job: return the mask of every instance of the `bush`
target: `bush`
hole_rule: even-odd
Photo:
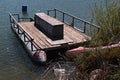
[[[95,4],[93,10],[92,10],[94,21],[95,19],[96,24],[100,26],[101,27],[98,33],[96,30],[95,34],[93,34],[91,42],[93,46],[93,44],[96,45],[106,45],[120,41],[120,0],[104,0],[102,4],[100,6],[99,4]]]
[[[91,78],[90,75],[94,70],[98,70],[103,73],[102,74],[98,73],[100,75],[96,77],[97,78],[92,80],[119,80],[120,78],[120,71],[117,70],[120,70],[120,58],[119,54],[120,50],[120,47],[116,47],[118,48],[107,49],[103,50],[97,49],[94,51],[87,52],[87,54],[83,55],[75,55],[78,57],[74,59],[74,63],[75,62],[79,69],[79,76],[81,76],[76,78],[80,80],[89,80]],[[103,3],[99,4],[95,4],[93,10],[92,8],[93,17],[95,21],[95,23],[101,27],[99,31],[95,31],[94,33],[96,33],[92,35],[92,39],[87,46],[96,46],[100,47],[106,45],[110,45],[116,43],[118,43],[120,40],[120,0],[103,0]]]

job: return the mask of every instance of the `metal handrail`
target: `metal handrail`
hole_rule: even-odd
[[[38,45],[38,43],[37,45],[35,41],[34,43],[34,40],[29,34],[25,32],[23,28],[22,28],[20,24],[18,24],[19,19],[21,19],[19,16],[19,14],[14,14],[9,13],[10,21],[10,22],[16,25],[18,25],[19,29],[20,31],[21,29],[21,33],[23,31],[27,39],[34,44],[34,45],[37,50],[41,50],[41,49]],[[14,17],[16,15],[18,16],[18,22]],[[27,17],[26,19],[28,19]],[[13,21],[14,22],[12,22],[12,21]]]
[[[84,23],[84,31],[83,31],[85,34],[86,30],[86,24],[87,24],[96,28],[99,30],[100,28],[101,27],[92,23],[82,19],[70,14],[61,10],[54,8],[56,9],[50,10],[49,11],[48,9],[47,14],[50,15],[50,12],[54,12],[55,13],[54,16],[55,19],[57,15],[57,11],[63,14],[61,15],[63,16],[62,19],[63,23],[65,20],[64,21],[65,15],[70,16],[72,18],[72,22],[71,26],[74,27],[75,27],[74,24],[75,22],[73,21],[78,20]]]

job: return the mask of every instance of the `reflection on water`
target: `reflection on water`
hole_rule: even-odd
[[[43,72],[45,68],[44,66],[37,65],[33,64],[33,63],[28,56],[27,53],[24,48],[21,44],[20,40],[17,37],[13,32],[10,27],[9,20],[8,12],[14,13],[18,13],[22,15],[21,16],[27,17],[31,16],[33,17],[35,12],[45,11],[50,9],[57,8],[58,8],[65,11],[69,12],[74,15],[90,20],[89,13],[89,5],[94,4],[92,3],[98,0],[0,0],[0,80],[40,80],[40,76]],[[28,12],[22,14],[22,5],[28,5]]]

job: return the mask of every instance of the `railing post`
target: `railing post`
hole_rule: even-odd
[[[11,15],[9,12],[10,24],[12,28],[12,24]]]
[[[86,22],[84,22],[84,33],[86,33]]]
[[[49,9],[47,12],[47,15],[49,15]]]
[[[33,39],[31,37],[31,51],[33,51]]]
[[[55,17],[56,19],[56,9],[54,9],[55,13],[54,19]]]
[[[17,16],[18,14],[18,22],[20,22],[20,18],[18,13]]]
[[[74,16],[72,19],[72,24],[71,24],[73,28],[74,26]]]
[[[12,21],[14,22],[11,23],[11,27],[14,27],[15,29],[15,24],[13,19]]]
[[[20,34],[19,30],[19,26],[17,24],[18,30],[18,34]]]
[[[11,20],[11,16],[9,12],[10,24],[12,21]]]
[[[63,11],[63,23],[64,21],[64,17],[65,13]]]
[[[25,33],[23,30],[24,42],[26,42]]]
[[[99,32],[100,28],[97,28],[97,32]]]

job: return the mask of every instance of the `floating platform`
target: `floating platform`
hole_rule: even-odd
[[[80,44],[87,41],[91,39],[91,37],[85,34],[86,25],[95,26],[95,25],[90,23],[83,20],[79,20],[79,19],[75,17],[63,12],[56,9],[51,11],[55,11],[55,16],[53,17],[49,16],[50,11],[48,11],[48,15],[44,13],[39,13],[39,18],[31,19],[33,18],[20,18],[19,14],[9,14],[11,26],[12,28],[16,33],[22,41],[27,49],[30,53],[31,56],[36,60],[42,62],[46,62],[47,58],[48,55],[53,53],[49,53],[49,52],[58,50],[58,53],[60,49],[68,49],[72,47],[76,47],[80,46]],[[80,29],[78,29],[74,26],[75,18],[83,23],[84,23],[84,29],[83,33]],[[72,24],[70,25],[67,23],[65,23],[65,15],[72,17]],[[57,16],[56,11],[63,13],[63,21],[58,20],[56,17]],[[42,30],[40,29],[38,28],[42,28]],[[47,51],[47,55],[46,53]],[[38,16],[38,13],[37,14]]]
[[[34,41],[41,49],[46,51],[58,49],[59,48],[68,47],[79,44],[80,43],[82,43],[90,39],[90,37],[75,29],[66,24],[64,24],[64,38],[60,40],[56,40],[54,41],[49,38],[35,27],[34,24],[34,22],[21,22],[17,23],[22,26],[20,27],[35,40]]]

